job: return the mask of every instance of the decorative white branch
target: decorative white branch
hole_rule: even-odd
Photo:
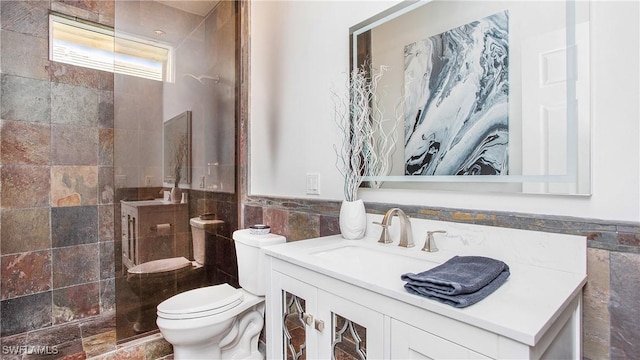
[[[389,68],[385,66],[381,66],[379,71],[371,77],[372,88],[371,115],[372,133],[369,138],[372,155],[370,158],[370,162],[366,176],[385,176],[389,174],[392,168],[392,155],[396,148],[397,140],[397,134],[396,130],[399,122],[403,120],[403,97],[399,98],[395,105],[395,112],[393,118],[385,117],[385,110],[380,101],[386,94],[382,89],[378,90],[378,85],[384,73]],[[368,183],[370,187],[378,188],[382,185],[382,181],[376,180]]]
[[[397,126],[396,119],[385,119],[383,110],[379,105],[378,83],[387,67],[383,66],[377,71],[367,71],[368,64],[365,64],[351,72],[348,88],[349,99],[340,98],[334,91],[334,119],[343,136],[340,146],[333,146],[337,156],[336,167],[344,178],[344,190],[345,200],[350,201],[356,200],[357,191],[363,181],[363,176],[382,176],[387,175],[391,169],[390,163],[392,154],[396,145],[396,135],[395,130]],[[385,131],[385,124],[389,121],[393,122],[390,130]],[[370,185],[378,188],[382,182],[376,181]],[[398,118],[398,112],[399,106],[396,106],[396,118]]]

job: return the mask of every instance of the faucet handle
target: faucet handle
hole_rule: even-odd
[[[384,223],[378,222],[371,222],[376,225],[380,225],[382,228],[382,230],[379,241],[377,242],[387,244],[392,242],[388,229],[389,225]]]
[[[431,252],[436,252],[439,250],[437,247],[434,236],[432,235],[435,233],[446,233],[446,231],[444,230],[437,230],[435,231],[427,231],[427,237],[424,244],[423,248],[421,249],[422,251]]]

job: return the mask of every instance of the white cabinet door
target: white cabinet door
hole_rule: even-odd
[[[316,359],[318,351],[317,346],[317,336],[314,330],[314,319],[317,307],[317,289],[308,284],[272,270],[271,274],[273,287],[270,291],[270,301],[269,308],[275,316],[267,318],[273,323],[268,324],[271,334],[267,337],[271,338],[267,347],[269,352],[269,358],[275,359],[296,360]]]
[[[319,290],[318,295],[318,321],[322,322],[322,331],[318,331],[319,339],[318,343],[319,359],[382,359],[384,344],[384,316],[380,313],[338,296]]]
[[[391,322],[391,359],[411,360],[416,359],[490,359],[487,357],[472,351],[458,344],[449,341],[425,331],[419,329],[402,322],[392,319]]]
[[[268,309],[278,316],[269,316],[267,320],[275,323],[267,324],[269,329],[268,344],[269,358],[290,360],[323,359],[341,359],[358,360],[383,358],[384,336],[384,315],[343,298],[319,289],[304,282],[275,271],[271,271],[271,282],[273,286],[270,290]]]

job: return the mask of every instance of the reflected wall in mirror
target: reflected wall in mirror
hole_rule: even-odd
[[[191,111],[186,111],[164,122],[163,128],[163,160],[164,182],[173,184],[177,187],[180,184],[190,184],[191,180],[190,176],[191,172],[191,121],[192,115]]]
[[[396,124],[397,147],[392,155],[390,172],[366,178],[372,183],[388,188],[438,189],[586,195],[590,194],[589,3],[569,1],[545,2],[523,1],[406,1],[351,28],[351,59],[352,69],[369,63],[373,72],[383,66],[389,67],[380,81],[379,106],[390,119],[398,118],[401,124]],[[401,101],[402,116],[395,115],[397,101]]]
[[[116,188],[157,187],[172,187],[173,183],[165,181],[163,153],[163,122],[186,110],[192,110],[191,164],[190,185],[181,180],[181,187],[199,191],[235,193],[236,111],[237,97],[236,2],[211,0],[207,1],[116,1],[115,34],[115,48],[126,48],[132,38],[170,50],[163,62],[151,64],[161,70],[162,80],[156,80],[125,74],[115,74],[113,98],[115,105],[114,122],[115,132],[114,169]],[[156,57],[152,52],[147,56]]]

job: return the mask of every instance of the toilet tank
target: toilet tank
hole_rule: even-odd
[[[233,233],[233,238],[236,250],[238,270],[238,278],[240,286],[245,290],[255,295],[262,296],[265,294],[266,282],[267,277],[264,268],[264,264],[265,254],[261,252],[261,248],[266,246],[278,244],[286,242],[286,237],[274,234],[254,235],[250,233],[248,228],[243,230],[238,230]]]
[[[225,222],[218,220],[204,220],[198,217],[190,219],[190,223],[192,232],[191,236],[192,238],[192,244],[194,256],[194,260],[199,264],[205,264],[206,260],[205,255],[205,245],[206,233],[216,234]]]

